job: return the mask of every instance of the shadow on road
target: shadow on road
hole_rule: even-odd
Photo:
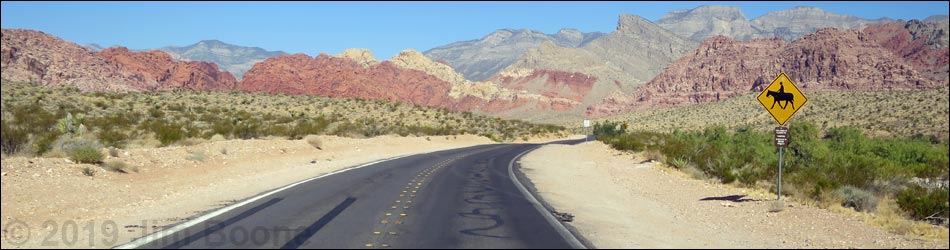
[[[730,196],[712,197],[708,197],[700,199],[700,201],[722,201],[741,202],[749,202],[760,201],[762,200],[752,199],[743,198],[747,196],[748,195],[728,195]]]

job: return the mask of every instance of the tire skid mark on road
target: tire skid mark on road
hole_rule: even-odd
[[[417,213],[412,213],[410,209],[413,207],[412,203],[428,183],[431,177],[440,170],[451,165],[449,164],[463,158],[498,148],[492,147],[471,152],[459,155],[440,162],[423,170],[418,173],[408,182],[406,186],[398,195],[392,205],[383,210],[383,214],[380,217],[379,222],[371,231],[371,242],[364,244],[365,248],[388,248],[393,247],[390,243],[404,231],[400,230],[405,223],[406,217],[411,216],[424,216]]]
[[[490,187],[491,179],[491,175],[485,174],[494,158],[490,159],[478,160],[469,173],[467,177],[467,182],[463,188],[463,200],[467,205],[463,211],[458,213],[459,216],[470,221],[476,221],[483,226],[462,229],[459,232],[466,235],[499,239],[511,238],[492,231],[505,225],[505,222],[500,215],[502,198],[503,194],[498,193],[495,189]],[[464,223],[468,225],[477,223]]]

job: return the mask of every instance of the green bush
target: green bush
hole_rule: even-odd
[[[81,145],[72,148],[67,152],[71,160],[78,163],[92,164],[96,164],[101,163],[104,158],[104,156],[100,150],[100,147],[96,147],[89,145]]]
[[[45,132],[37,134],[34,134],[33,151],[37,156],[42,155],[52,150],[54,145],[56,141],[61,135],[57,130],[50,130]]]
[[[162,146],[168,146],[183,139],[185,137],[184,132],[181,128],[181,125],[171,123],[167,123],[160,121],[158,121],[152,124],[152,129],[155,133],[155,137],[159,140]]]
[[[878,198],[895,193],[901,200],[902,207],[918,219],[926,217],[945,209],[947,200],[946,190],[941,191],[925,192],[914,188],[906,190],[897,195],[894,188],[881,188],[879,183],[907,179],[912,177],[935,178],[947,176],[949,151],[946,144],[925,136],[906,137],[902,138],[888,137],[870,138],[859,129],[851,127],[831,128],[823,135],[814,123],[807,121],[799,121],[790,126],[790,145],[784,150],[783,167],[784,181],[800,189],[800,194],[816,200],[826,199],[828,194],[839,196],[844,201],[842,205],[861,211],[875,211]],[[727,129],[722,126],[712,126],[700,131],[684,132],[680,131],[664,134],[638,131],[624,132],[618,128],[619,123],[595,124],[594,131],[598,139],[616,149],[633,151],[658,150],[666,157],[666,163],[676,168],[692,171],[694,175],[713,177],[724,183],[737,181],[749,186],[763,180],[773,182],[777,177],[777,150],[774,146],[771,131],[758,131],[747,128]]]
[[[81,173],[86,176],[90,176],[90,177],[95,175],[95,170],[87,166],[81,169]]]
[[[26,146],[28,142],[29,136],[28,131],[21,129],[15,128],[8,125],[6,121],[0,121],[0,127],[2,127],[2,136],[0,136],[0,139],[2,139],[2,143],[0,143],[0,147],[2,147],[2,153],[10,155],[17,153],[23,150]]]
[[[127,135],[120,130],[109,127],[110,128],[101,128],[98,133],[96,133],[97,137],[104,145],[112,147],[118,147],[122,148],[125,144],[129,138]]]
[[[674,159],[670,159],[668,164],[673,167],[679,169],[683,169],[687,167],[690,163],[689,160],[682,158],[672,158]]]
[[[947,189],[928,190],[920,186],[914,185],[898,193],[897,198],[897,202],[900,208],[910,216],[915,219],[921,220],[931,216],[936,216],[946,218],[950,218],[950,209],[948,209],[948,195],[950,195]]]
[[[836,195],[842,198],[842,206],[853,208],[858,211],[875,212],[877,207],[878,199],[871,193],[861,189],[850,186],[844,186],[835,191]]]

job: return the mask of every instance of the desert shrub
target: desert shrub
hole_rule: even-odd
[[[878,200],[872,193],[861,189],[850,186],[843,186],[835,191],[835,194],[843,200],[841,206],[853,208],[858,211],[874,212],[877,208]]]
[[[658,150],[650,149],[651,150],[647,150],[643,153],[643,157],[644,157],[648,160],[663,162],[666,162],[666,159],[664,155],[660,152]]]
[[[54,130],[49,130],[41,133],[34,134],[33,148],[33,152],[37,155],[42,155],[52,150],[56,141],[61,135],[58,131]]]
[[[296,123],[293,128],[289,132],[289,137],[296,139],[300,138],[307,135],[323,134],[330,124],[330,122],[322,115],[312,119],[304,119]]]
[[[101,151],[101,147],[97,147],[90,145],[83,144],[85,145],[80,145],[72,146],[67,152],[71,160],[78,163],[93,164],[97,164],[101,162],[105,158]]]
[[[0,136],[0,139],[2,139],[2,143],[0,143],[0,147],[2,147],[2,153],[10,155],[17,153],[23,150],[27,145],[29,137],[28,131],[23,129],[15,128],[7,124],[5,120],[0,122],[0,127],[2,127],[2,136]]]
[[[623,132],[619,128],[619,123],[613,122],[606,122],[602,124],[598,122],[594,122],[592,131],[594,135],[598,137],[610,138],[615,137],[619,135]]]
[[[120,157],[119,156],[119,152],[117,148],[113,147],[109,147],[108,151],[110,156],[114,158]]]
[[[950,218],[950,208],[948,208],[948,189],[944,188],[945,189],[928,190],[917,185],[914,185],[897,194],[897,202],[900,208],[904,211],[911,217],[915,219],[921,220],[931,216],[946,218]]]
[[[95,170],[87,166],[86,166],[81,169],[81,173],[86,176],[90,176],[90,177],[95,175]]]
[[[256,138],[260,137],[261,133],[260,132],[260,127],[261,127],[259,122],[250,121],[246,121],[240,123],[234,127],[233,135],[237,138],[244,139],[244,140]]]
[[[231,121],[223,120],[216,120],[211,127],[211,128],[214,134],[218,135],[227,136],[232,136],[234,132],[235,127],[232,123]]]
[[[862,130],[852,127],[842,127],[830,128],[823,136],[816,124],[809,121],[800,121],[790,126],[790,144],[784,151],[783,178],[787,185],[799,188],[794,194],[821,201],[840,202],[861,211],[874,211],[878,198],[895,193],[897,188],[882,188],[883,183],[888,183],[913,177],[936,178],[947,176],[948,150],[946,144],[925,136],[870,138]],[[667,164],[699,178],[713,177],[724,183],[736,181],[747,186],[752,186],[761,181],[774,181],[777,176],[777,150],[773,144],[771,131],[759,131],[742,127],[730,130],[722,126],[710,126],[700,131],[683,132],[679,131],[663,134],[638,131],[624,132],[617,127],[618,123],[595,124],[597,139],[617,149],[636,151],[658,150],[665,156]],[[936,204],[923,198],[930,193],[912,194],[913,189],[903,191],[904,203],[907,211],[918,210]],[[944,194],[943,201],[948,200]]]
[[[121,130],[110,127],[102,127],[96,134],[98,139],[106,146],[115,147],[124,147],[130,137],[121,131]]]
[[[688,159],[682,158],[672,158],[669,162],[668,164],[673,167],[679,169],[683,169],[689,165],[690,164],[691,164]]]
[[[183,139],[185,137],[185,133],[181,128],[182,126],[177,124],[171,123],[167,123],[163,121],[156,121],[152,123],[151,128],[155,135],[156,139],[160,141],[162,147],[168,146]]]

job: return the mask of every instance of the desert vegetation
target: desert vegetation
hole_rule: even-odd
[[[454,112],[444,109],[430,108],[386,101],[303,96],[217,92],[179,91],[134,93],[83,93],[74,88],[49,88],[26,83],[4,81],[2,85],[2,154],[9,155],[52,156],[69,157],[78,162],[102,164],[104,148],[162,147],[176,145],[191,145],[207,140],[267,138],[283,138],[299,140],[308,135],[333,135],[358,138],[392,134],[403,136],[427,136],[465,134],[481,135],[501,142],[565,132],[563,127],[488,117],[467,112]],[[322,147],[318,141],[308,141],[315,147]],[[200,161],[202,157],[197,153],[190,158]]]
[[[835,205],[871,213],[884,207],[900,211],[879,211],[883,213],[895,213],[911,219],[928,221],[946,226],[948,211],[948,142],[931,135],[870,137],[861,129],[849,126],[831,127],[823,132],[819,125],[809,121],[798,121],[789,126],[790,144],[784,151],[783,164],[783,194],[824,207]],[[719,125],[708,126],[702,130],[663,132],[632,130],[620,122],[596,123],[593,130],[599,140],[617,149],[641,152],[660,152],[654,158],[698,178],[753,188],[764,188],[776,192],[775,184],[778,174],[778,156],[771,131],[748,125],[732,129]]]
[[[790,122],[793,127],[797,120],[809,120],[819,125],[822,131],[835,127],[850,126],[862,129],[867,134],[873,136],[898,136],[933,135],[946,142],[950,135],[950,87],[944,86],[939,88],[927,90],[877,91],[829,91],[806,93],[808,101],[796,114]],[[628,122],[631,128],[642,131],[669,132],[676,130],[687,130],[700,131],[707,127],[720,124],[732,129],[747,127],[766,129],[775,127],[775,122],[756,100],[756,92],[714,102],[688,106],[652,109],[608,117],[603,120]]]

